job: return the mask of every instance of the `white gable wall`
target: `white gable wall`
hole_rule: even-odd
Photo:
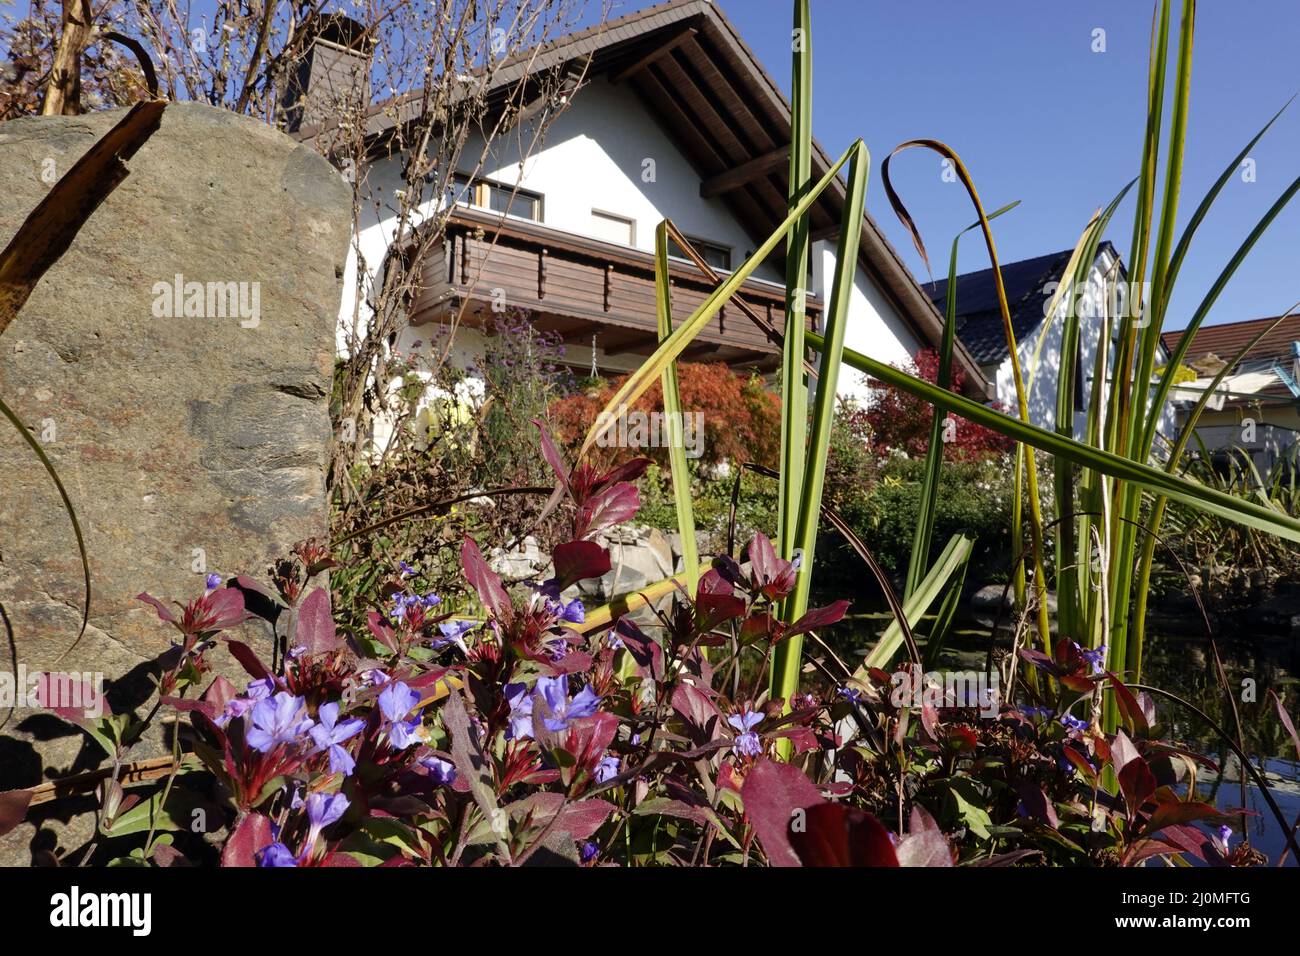
[[[1074,437],[1082,439],[1086,433],[1088,409],[1092,398],[1093,380],[1107,312],[1115,311],[1116,300],[1105,294],[1105,281],[1116,263],[1110,250],[1102,249],[1091,271],[1083,298],[1064,296],[1050,322],[1043,323],[1017,343],[1017,352],[1022,372],[1031,422],[1049,430],[1056,428],[1056,391],[1061,362],[1061,346],[1065,318],[1072,306],[1079,314],[1079,375],[1082,381],[1082,409],[1076,408],[1073,423]],[[994,377],[997,401],[1011,414],[1019,414],[1011,360],[1008,356],[997,367]],[[1112,314],[1110,321],[1112,340],[1107,351],[1107,381],[1102,384],[1103,407],[1110,390],[1109,380],[1113,372],[1118,317]],[[1174,433],[1173,407],[1167,403],[1161,415],[1160,433],[1168,436]]]

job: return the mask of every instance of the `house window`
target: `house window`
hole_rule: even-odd
[[[542,207],[542,198],[540,194],[512,186],[481,179],[474,179],[458,172],[453,178],[453,183],[449,188],[449,200],[455,202],[534,221],[541,221]]]
[[[591,210],[591,235],[604,241],[632,247],[635,243],[635,223],[633,219],[595,209]]]
[[[716,270],[731,271],[731,248],[711,241],[688,236],[689,242],[710,267]],[[671,257],[690,261],[684,249],[670,238],[668,242],[668,252]]]

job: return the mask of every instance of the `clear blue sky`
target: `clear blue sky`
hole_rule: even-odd
[[[888,205],[879,176],[880,162],[895,145],[915,137],[941,138],[962,156],[989,211],[1017,198],[1022,205],[994,222],[1000,257],[1007,262],[1073,246],[1089,217],[1137,173],[1145,111],[1146,74],[1152,5],[1142,0],[1089,0],[1085,4],[1032,0],[812,0],[814,67],[814,135],[836,156],[860,135],[873,155],[868,209],[920,280],[927,272]],[[1229,160],[1300,86],[1295,60],[1300,32],[1300,3],[1295,0],[1201,0],[1198,10],[1181,225]],[[1181,328],[1253,224],[1300,172],[1300,100],[1287,111],[1253,152],[1257,179],[1251,184],[1234,177],[1199,230],[1182,272],[1165,328]],[[1279,314],[1300,298],[1300,201],[1298,197],[1270,228],[1217,302],[1209,323]],[[913,149],[893,162],[894,181],[920,227],[941,277],[952,235],[974,219],[960,184],[941,182],[938,155]],[[718,3],[765,66],[788,93],[790,0],[722,0]],[[1131,198],[1116,217],[1107,235],[1127,259],[1132,223]],[[977,236],[964,240],[960,272],[987,267],[988,261]],[[1106,30],[1106,53],[1092,53],[1092,30]],[[625,0],[614,16],[651,4]]]

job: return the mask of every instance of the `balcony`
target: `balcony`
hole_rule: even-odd
[[[558,333],[567,342],[590,343],[593,335],[604,357],[650,354],[658,341],[653,255],[632,248],[566,233],[534,223],[467,208],[454,211],[442,248],[430,254],[423,265],[421,288],[409,312],[412,325],[447,321],[459,314],[462,324],[480,328],[490,324],[494,305],[530,310],[537,328]],[[780,350],[733,301],[726,304],[682,355],[686,361],[717,361],[766,373],[779,366]],[[715,287],[692,264],[674,261],[670,267],[674,324],[680,323],[698,307]],[[784,287],[775,283],[751,279],[742,286],[739,297],[777,330],[785,325]],[[820,328],[822,302],[809,296],[807,307],[810,328]]]

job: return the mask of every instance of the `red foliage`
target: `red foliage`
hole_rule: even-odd
[[[755,376],[746,379],[721,363],[683,363],[678,365],[678,387],[684,414],[702,413],[703,436],[701,462],[714,465],[722,461],[754,461],[771,466],[777,462],[780,437],[780,400]],[[591,425],[624,379],[605,381],[598,388],[554,401],[548,413],[558,442],[572,455],[582,442]],[[598,467],[609,467],[640,455],[647,455],[661,464],[667,464],[667,449],[662,447],[593,447],[588,454]],[[630,410],[641,413],[663,412],[662,388],[658,382]]]
[[[927,453],[933,412],[933,406],[919,398],[876,380],[870,380],[871,399],[867,407],[857,413],[869,428],[871,444],[874,450],[883,453],[893,449],[901,449],[911,456],[920,457]],[[1010,449],[1012,441],[985,427],[954,416],[947,447],[948,456],[959,459],[978,460],[998,455]],[[932,383],[938,380],[939,358],[936,349],[923,349],[901,370]],[[959,394],[966,378],[961,369],[954,369],[951,390]]]

